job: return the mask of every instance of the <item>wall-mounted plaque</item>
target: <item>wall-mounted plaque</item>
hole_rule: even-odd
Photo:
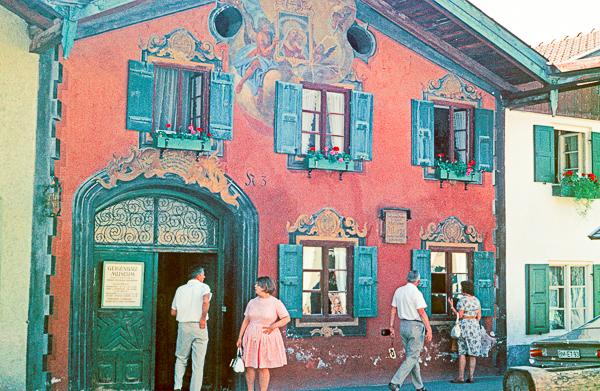
[[[104,262],[102,289],[102,297],[101,308],[142,308],[143,283],[144,277],[144,262]]]
[[[383,239],[384,243],[405,244],[407,243],[407,222],[410,218],[410,210],[398,208],[385,208],[381,210],[381,217],[383,221]]]

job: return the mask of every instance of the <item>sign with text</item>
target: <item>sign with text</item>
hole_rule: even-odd
[[[102,308],[142,308],[143,283],[144,275],[144,262],[104,262],[102,290]]]
[[[407,244],[407,220],[408,218],[406,210],[385,209],[383,210],[384,228],[384,243]]]

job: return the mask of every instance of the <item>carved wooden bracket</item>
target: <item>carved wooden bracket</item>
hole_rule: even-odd
[[[473,226],[467,226],[455,217],[451,215],[442,222],[438,224],[433,223],[433,222],[428,225],[426,231],[422,226],[420,232],[420,238],[425,241],[445,243],[483,243],[483,233],[478,233],[476,228]]]

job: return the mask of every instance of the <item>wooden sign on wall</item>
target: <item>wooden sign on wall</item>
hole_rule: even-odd
[[[410,210],[407,209],[391,208],[389,209],[381,209],[381,217],[383,220],[383,239],[384,243],[401,244],[407,244],[407,222],[410,218]]]

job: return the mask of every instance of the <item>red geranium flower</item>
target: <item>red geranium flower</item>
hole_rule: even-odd
[[[171,124],[166,124],[166,128],[170,128],[171,126]]]
[[[570,176],[573,175],[573,172],[571,171],[569,171],[565,174]]]
[[[334,147],[333,148],[334,151],[339,151],[339,147],[336,146]]]
[[[212,137],[212,134],[210,133],[206,134],[209,136],[207,137]]]
[[[310,151],[314,151],[313,152],[317,150],[313,147],[312,148],[311,146]]]

